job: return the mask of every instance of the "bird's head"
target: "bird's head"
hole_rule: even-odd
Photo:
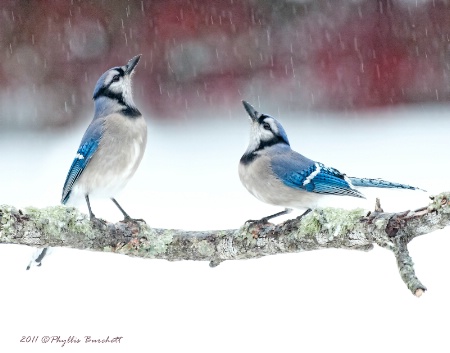
[[[242,101],[245,109],[250,117],[251,123],[250,139],[247,153],[251,153],[279,143],[289,145],[287,134],[281,124],[274,118],[268,115],[262,114],[256,111],[252,105],[245,101]]]
[[[105,108],[105,105],[109,104],[118,110],[132,115],[135,114],[141,115],[135,106],[132,95],[131,79],[135,68],[139,60],[141,55],[138,55],[128,61],[127,65],[112,68],[105,72],[98,80],[94,90],[93,97],[95,102],[100,104],[102,106],[96,108]],[[109,110],[107,113],[111,113]]]

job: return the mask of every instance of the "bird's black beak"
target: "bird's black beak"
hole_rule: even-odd
[[[247,102],[246,101],[242,101],[244,107],[252,120],[253,121],[257,120],[259,118],[260,114],[254,109],[252,105],[251,105]]]
[[[140,54],[130,59],[126,66],[125,71],[125,72],[127,75],[131,74],[139,61],[141,56],[141,54]]]

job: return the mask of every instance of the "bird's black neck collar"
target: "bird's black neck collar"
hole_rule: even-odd
[[[115,93],[110,90],[106,89],[105,90],[101,90],[95,97],[94,95],[94,99],[102,97],[105,97],[117,101],[119,105],[123,107],[124,108],[120,111],[128,117],[132,118],[136,118],[142,115],[140,111],[135,107],[129,105],[124,101],[123,96],[121,93]]]
[[[258,153],[266,148],[279,144],[281,144],[289,146],[289,145],[285,140],[280,137],[275,137],[268,141],[261,141],[256,149],[250,152],[246,152],[241,158],[240,162],[245,165],[247,165],[254,161],[255,158],[257,157]]]

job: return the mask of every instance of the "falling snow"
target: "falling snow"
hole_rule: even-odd
[[[432,194],[450,189],[448,174],[450,79],[450,2],[442,0],[253,0],[57,1],[5,1],[0,10],[0,148],[3,157],[0,172],[0,204],[43,207],[58,204],[64,178],[93,111],[92,93],[98,77],[108,68],[122,64],[138,53],[143,55],[133,78],[135,101],[149,125],[148,148],[137,174],[120,196],[130,213],[144,217],[151,226],[190,229],[237,228],[245,221],[278,211],[253,199],[240,184],[236,167],[248,139],[247,116],[240,103],[243,98],[284,123],[294,149],[355,176],[380,177],[422,187]],[[101,337],[125,336],[121,344],[105,348],[104,352],[208,352],[215,351],[396,352],[450,351],[446,328],[441,321],[450,315],[448,303],[448,229],[413,241],[410,248],[419,276],[429,289],[420,300],[413,298],[400,281],[393,256],[379,248],[369,253],[327,251],[225,263],[212,270],[204,263],[145,261],[112,254],[101,254],[56,248],[41,267],[25,272],[33,248],[0,245],[0,262],[2,310],[0,352],[26,351],[49,352],[48,344],[20,344],[21,336]],[[388,195],[382,195],[382,206],[389,210],[401,210],[426,203],[428,194]],[[97,216],[116,222],[121,216],[107,201],[95,200]],[[78,350],[99,352],[102,348],[82,345]]]

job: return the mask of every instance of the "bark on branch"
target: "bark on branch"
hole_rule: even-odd
[[[352,249],[368,251],[376,244],[393,252],[396,258],[401,277],[413,294],[419,296],[427,289],[415,276],[413,263],[408,251],[407,244],[416,237],[445,227],[450,224],[450,191],[433,197],[429,205],[418,210],[399,213],[384,213],[378,204],[375,211],[368,215],[359,209],[349,211],[331,208],[317,209],[302,218],[292,219],[278,225],[269,223],[245,225],[238,229],[207,231],[190,231],[152,228],[142,223],[116,223],[94,224],[90,222],[88,216],[71,207],[59,206],[41,209],[33,208],[18,210],[11,206],[0,206],[0,243],[19,244],[37,247],[66,247],[89,250],[114,252],[139,257],[165,259],[170,261],[187,260],[209,261],[212,268],[224,260],[235,260],[256,258],[268,255],[306,251],[330,248]]]

